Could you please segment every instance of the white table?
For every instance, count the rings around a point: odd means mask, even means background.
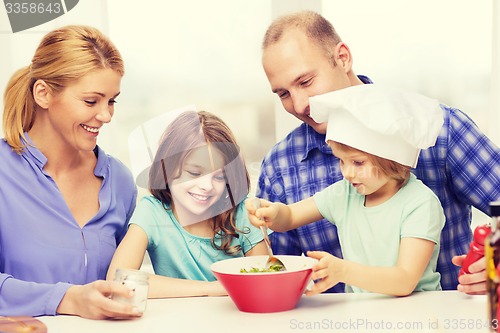
[[[239,311],[229,297],[203,297],[149,300],[144,316],[136,320],[110,320],[98,321],[69,316],[42,317],[38,318],[47,325],[49,333],[94,333],[103,332],[108,333],[177,332],[232,332],[236,333],[277,332],[456,332],[488,332],[487,296],[470,296],[454,291],[422,292],[406,297],[392,297],[376,294],[323,294],[310,297],[303,296],[295,310],[266,314],[243,313]]]

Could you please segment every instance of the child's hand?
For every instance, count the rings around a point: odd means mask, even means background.
[[[338,283],[341,282],[338,278],[338,274],[336,274],[340,269],[340,265],[342,265],[342,260],[326,252],[322,251],[308,251],[307,254],[310,258],[318,259],[318,263],[312,267],[312,271],[311,279],[315,281],[314,285],[310,290],[306,291],[306,295],[310,296],[318,294],[332,287]]]
[[[245,206],[247,210],[249,220],[253,226],[258,227],[262,226],[271,227],[273,220],[277,215],[279,210],[278,206],[266,200],[257,198],[253,198],[245,200]],[[261,207],[255,207],[259,205]]]

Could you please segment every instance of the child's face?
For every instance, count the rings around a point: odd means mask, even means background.
[[[224,163],[221,153],[216,149],[211,148],[207,146],[203,146],[194,150],[187,155],[181,168],[181,172],[180,176],[172,181],[170,188],[176,211],[182,210],[186,214],[197,216],[198,215],[208,218],[213,216],[206,216],[207,212],[212,205],[217,202],[224,192],[226,184],[222,170]]]
[[[347,151],[329,143],[329,145],[332,149],[333,154],[340,159],[340,166],[342,174],[346,180],[350,182],[356,189],[358,193],[367,196],[384,190],[390,181],[390,179],[381,172],[371,161],[368,154],[358,150],[351,150]]]

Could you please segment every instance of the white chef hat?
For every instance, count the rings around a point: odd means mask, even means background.
[[[416,167],[420,150],[433,146],[442,127],[443,121],[443,115],[438,101],[419,94],[397,90],[372,84],[362,84],[312,97],[309,101],[311,117],[318,123],[328,122],[326,136],[326,141],[330,140],[342,143],[365,152],[409,166]]]

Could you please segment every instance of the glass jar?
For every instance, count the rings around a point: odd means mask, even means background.
[[[129,298],[113,295],[113,299],[121,302],[133,304],[141,313],[145,311],[147,301],[149,285],[148,281],[149,277],[147,273],[143,271],[130,269],[117,269],[114,280],[126,286],[135,292],[133,296]]]
[[[488,315],[490,322],[490,330],[494,332],[498,331],[500,310],[499,305],[500,265],[500,201],[490,202],[491,228],[491,232],[486,242],[485,252],[487,280],[486,281],[488,300]]]

